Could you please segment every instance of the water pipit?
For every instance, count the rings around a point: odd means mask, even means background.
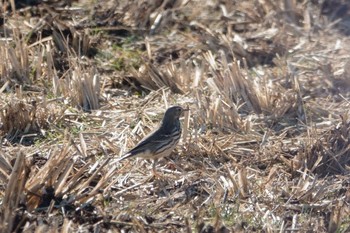
[[[170,154],[176,146],[181,136],[181,128],[180,119],[179,119],[184,111],[188,111],[190,109],[184,109],[179,106],[173,106],[168,108],[165,113],[159,127],[139,142],[136,146],[121,157],[116,161],[120,161],[131,158],[140,157],[153,160],[153,164],[152,169],[155,176],[156,173],[156,164],[158,159],[170,155]]]

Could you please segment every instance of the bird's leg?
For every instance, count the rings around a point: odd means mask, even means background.
[[[160,176],[156,171],[156,164],[158,160],[159,159],[154,159],[153,162],[152,166],[153,176],[155,177],[159,177]]]

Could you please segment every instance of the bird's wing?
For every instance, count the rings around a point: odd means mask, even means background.
[[[173,139],[172,135],[168,135],[155,131],[147,136],[138,143],[135,147],[118,159],[118,161],[121,161],[131,157],[136,156],[141,153],[146,151],[149,150],[149,153],[153,153],[156,151],[165,144],[166,144],[170,143]]]

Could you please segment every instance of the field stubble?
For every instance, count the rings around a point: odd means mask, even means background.
[[[325,1],[321,4],[316,1],[185,1],[48,1],[44,2],[8,1],[1,1],[0,62],[0,131],[2,139],[0,163],[1,232],[115,232],[126,230],[137,232],[348,232],[350,228],[349,209],[350,123],[349,116],[350,64],[349,45],[350,19],[349,4],[345,1]],[[112,163],[157,125],[167,107],[174,104],[188,106],[192,111],[182,119],[184,131],[181,143],[171,155],[159,162],[158,169],[162,176],[157,178],[151,176],[151,163],[139,158],[116,163]]]

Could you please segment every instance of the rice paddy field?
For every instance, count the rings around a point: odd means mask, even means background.
[[[0,232],[192,232],[350,232],[350,2],[346,0],[137,0],[102,1],[84,0],[0,0]],[[157,127],[166,109],[174,104],[191,109],[181,120],[183,133],[180,143],[170,155],[157,163],[157,176],[152,176],[152,162],[139,158],[116,162],[116,160]]]

